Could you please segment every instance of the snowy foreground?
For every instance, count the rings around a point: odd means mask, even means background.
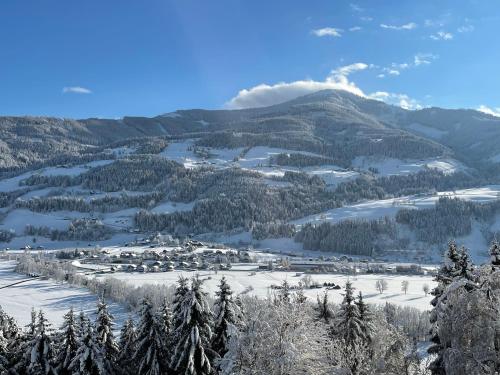
[[[39,309],[43,309],[48,319],[55,327],[59,327],[63,320],[62,317],[72,306],[76,312],[82,311],[92,317],[95,312],[98,298],[93,294],[84,288],[72,287],[67,284],[63,284],[50,280],[43,280],[33,279],[27,282],[6,288],[0,289],[0,305],[5,312],[16,319],[21,326],[24,326],[30,322],[30,313],[32,308]],[[0,287],[28,279],[26,276],[14,272],[15,262],[11,261],[0,261]],[[128,312],[120,305],[112,302],[109,307],[119,325],[127,318]]]
[[[203,288],[213,296],[221,279],[224,275],[229,284],[236,294],[246,294],[259,296],[264,298],[273,294],[275,290],[271,289],[271,285],[281,285],[285,279],[293,286],[298,284],[305,274],[298,275],[294,272],[281,272],[234,270],[218,272],[210,271],[193,272],[181,271],[154,273],[115,273],[111,277],[123,280],[129,284],[137,286],[147,284],[153,284],[174,285],[181,275],[188,277],[196,275],[205,280]],[[321,284],[325,282],[334,283],[343,287],[349,278],[357,292],[361,291],[369,304],[384,304],[388,302],[403,306],[409,306],[424,310],[429,310],[432,296],[423,293],[423,288],[426,283],[432,291],[436,284],[431,276],[420,276],[410,275],[406,276],[396,275],[366,275],[350,276],[338,274],[312,274],[312,280]],[[322,294],[327,288],[307,289],[304,294],[314,302],[318,294]],[[330,300],[334,303],[341,303],[343,290],[329,290]],[[387,289],[382,295],[376,290],[375,285],[378,279],[383,279],[387,281]],[[403,280],[409,281],[409,287],[406,295],[401,290],[401,284]],[[108,276],[102,275],[96,277],[104,278]]]
[[[43,309],[51,323],[58,327],[62,322],[62,317],[72,305],[76,312],[83,311],[91,316],[95,312],[97,297],[84,288],[73,287],[67,284],[63,284],[50,280],[33,280],[0,290],[0,304],[5,312],[14,317],[22,326],[29,323],[31,308]],[[367,302],[374,304],[384,304],[388,302],[403,306],[409,306],[424,310],[430,309],[431,295],[425,296],[423,290],[424,283],[432,289],[436,285],[430,276],[361,275],[349,278],[355,288],[363,292]],[[210,272],[202,272],[198,273],[202,279],[206,279],[204,283],[204,289],[213,296],[221,277],[225,276],[235,293],[246,293],[263,297],[273,293],[271,285],[280,285],[284,279],[292,285],[297,285],[303,275],[298,276],[293,272],[257,272],[252,277],[252,271],[242,271]],[[165,273],[147,273],[143,274],[115,273],[112,277],[123,280],[132,285],[157,284],[174,285],[180,275],[189,276],[194,276],[195,272],[179,271]],[[28,279],[23,275],[18,274],[13,271],[16,262],[8,261],[0,261],[0,287]],[[347,275],[321,274],[312,276],[312,280],[322,283],[327,281],[343,286],[348,278]],[[129,315],[125,308],[115,303],[111,303],[110,309],[120,325]],[[375,283],[380,277],[387,281],[387,290],[381,295],[375,288]],[[329,294],[331,302],[340,303],[342,299],[342,290],[330,290]],[[325,288],[306,290],[305,295],[315,302],[317,294],[322,294]],[[410,283],[406,296],[401,290],[401,283],[404,279]],[[100,278],[110,277],[106,275],[99,275]]]

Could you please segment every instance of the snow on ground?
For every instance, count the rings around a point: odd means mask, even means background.
[[[62,323],[64,315],[72,306],[77,314],[82,311],[95,318],[94,313],[96,309],[97,297],[84,288],[71,287],[67,284],[63,284],[50,280],[31,279],[31,281],[6,288],[0,290],[0,304],[5,312],[16,319],[22,328],[30,322],[30,313],[32,308],[41,309],[46,313],[46,317],[55,327],[59,327]],[[15,262],[9,261],[0,261],[0,287],[23,280],[28,279],[28,277],[12,272],[15,266]],[[128,313],[123,306],[113,303],[109,304],[110,312],[114,315],[115,320],[118,324],[117,329],[128,316]]]
[[[0,224],[0,229],[9,230],[14,230],[18,236],[24,232],[24,230],[27,225],[40,226],[46,226],[50,228],[61,230],[67,229],[71,218],[81,217],[85,214],[74,212],[67,212],[59,211],[55,213],[38,213],[25,209],[14,209],[8,213],[4,220]]]
[[[282,153],[298,153],[306,155],[317,156],[322,156],[320,155],[303,151],[296,151],[278,148],[275,148],[263,146],[257,146],[251,148],[243,157],[239,159],[239,163],[242,168],[248,168],[250,169],[259,166],[268,164],[271,157],[275,156]]]
[[[115,273],[112,277],[123,280],[132,285],[157,284],[174,285],[181,275],[189,277],[199,275],[201,279],[205,279],[204,286],[212,296],[215,292],[222,276],[226,277],[235,294],[245,293],[262,297],[266,297],[274,292],[270,285],[280,285],[285,279],[292,285],[297,285],[303,275],[299,272],[300,276],[295,272],[281,272],[259,271],[254,272],[248,270],[217,271],[204,271],[198,272],[180,271],[153,273]],[[430,276],[418,276],[410,275],[406,276],[396,275],[364,275],[350,276],[338,274],[311,274],[312,279],[318,283],[331,282],[343,286],[348,279],[352,282],[357,291],[361,291],[368,302],[374,304],[384,304],[388,302],[406,306],[411,306],[423,310],[429,310],[432,296],[425,296],[422,288],[426,283],[431,289],[436,285]],[[381,278],[387,280],[388,290],[382,294],[377,292],[375,286],[376,281]],[[332,302],[339,303],[343,300],[342,290],[330,290],[329,295]],[[323,293],[324,289],[309,289],[305,291],[307,297],[314,302],[317,295]],[[401,292],[401,283],[404,279],[409,281],[409,289],[406,295]],[[106,277],[100,274],[95,277]]]
[[[413,123],[408,126],[408,128],[423,135],[430,137],[430,138],[439,139],[448,134],[448,132],[430,127],[417,123]]]
[[[195,202],[186,203],[178,202],[172,202],[168,201],[170,202],[165,202],[161,203],[152,209],[151,211],[157,213],[170,213],[178,211],[188,211],[192,210],[195,203]]]
[[[71,167],[51,167],[43,168],[38,170],[25,173],[11,178],[0,180],[0,192],[7,192],[16,190],[20,188],[19,183],[23,180],[35,174],[40,174],[45,176],[58,175],[76,176],[81,174],[87,171],[92,168],[109,164],[113,162],[113,160],[100,160],[96,161]]]
[[[175,161],[183,165],[187,168],[192,168],[201,163],[202,163],[202,159],[197,157],[192,150],[188,150],[194,145],[194,140],[185,140],[187,141],[170,143],[160,154],[164,157]]]
[[[445,158],[447,159],[410,160],[403,160],[391,158],[379,158],[359,156],[352,161],[353,167],[368,170],[368,168],[375,168],[380,176],[401,175],[405,175],[418,172],[427,168],[436,169],[446,174],[451,174],[466,168],[459,162],[453,159]]]
[[[328,222],[336,222],[348,219],[373,219],[385,217],[394,217],[399,210],[403,208],[429,208],[434,206],[437,200],[441,197],[445,197],[458,198],[479,203],[483,203],[499,199],[500,197],[500,185],[490,185],[479,188],[467,189],[452,191],[439,192],[435,195],[419,196],[415,195],[381,200],[368,201],[333,209],[317,214],[308,216],[291,222],[291,223],[299,225],[311,222],[315,223]]]

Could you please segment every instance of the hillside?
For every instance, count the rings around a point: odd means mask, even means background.
[[[74,120],[32,117],[0,117],[0,172],[0,241],[21,247],[34,240],[51,247],[70,246],[76,242],[112,243],[125,241],[141,233],[167,232],[179,236],[198,236],[224,242],[258,245],[280,250],[290,249],[341,252],[367,256],[366,241],[373,241],[377,255],[417,256],[430,261],[438,257],[443,244],[452,236],[469,237],[468,243],[482,247],[499,231],[496,205],[484,208],[448,205],[464,220],[474,220],[458,233],[427,233],[411,219],[382,224],[371,221],[369,231],[365,220],[398,219],[398,211],[423,199],[425,208],[432,207],[442,195],[471,200],[469,195],[456,194],[457,188],[488,192],[481,203],[496,201],[500,174],[500,151],[494,141],[500,138],[500,119],[475,111],[432,108],[410,111],[341,91],[326,90],[269,107],[240,110],[182,110],[152,118],[128,117],[118,120],[92,119]],[[321,223],[333,212],[339,212],[340,223],[330,228],[323,225],[321,233],[304,224]],[[326,239],[325,231],[342,234],[347,243]],[[441,220],[445,211],[423,213],[433,220]],[[487,212],[480,218],[470,218],[471,212]],[[356,221],[346,228],[344,220]]]

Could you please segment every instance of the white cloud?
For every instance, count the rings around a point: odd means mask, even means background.
[[[480,105],[477,109],[479,111],[496,117],[500,117],[500,107],[496,108],[491,108],[484,105]]]
[[[449,32],[441,31],[437,32],[437,33],[430,35],[430,38],[434,40],[452,40],[453,38],[453,34]]]
[[[362,27],[358,26],[354,26],[354,27],[349,28],[349,31],[354,32],[354,31],[358,31],[362,30]]]
[[[364,16],[360,17],[360,20],[367,22],[369,22],[373,20],[373,17],[367,16]]]
[[[437,59],[439,56],[434,54],[428,53],[419,53],[414,56],[414,66],[427,65],[431,64],[432,61]]]
[[[457,32],[462,33],[466,33],[474,31],[475,27],[474,26],[469,24],[470,25],[465,25],[458,28],[457,31]]]
[[[355,12],[363,12],[364,10],[365,9],[359,6],[359,5],[352,3],[350,3],[350,8]]]
[[[391,93],[383,91],[378,91],[369,95],[368,94],[368,98],[385,102],[385,103],[395,105],[400,107],[404,109],[410,110],[421,109],[422,105],[416,100],[411,98],[405,94]]]
[[[330,27],[325,27],[327,28],[316,29],[311,31],[313,34],[319,37],[328,36],[337,37],[341,37],[342,29]]]
[[[387,75],[398,76],[400,75],[402,71],[417,67],[421,65],[428,65],[434,60],[438,58],[438,56],[433,54],[427,53],[419,53],[414,56],[414,60],[412,62],[398,63],[392,63],[390,66],[381,68],[381,73],[376,77],[381,78],[385,78]]]
[[[91,90],[83,87],[77,86],[73,86],[71,87],[64,87],[62,90],[63,93],[67,93],[86,94],[91,94],[92,92]]]
[[[411,98],[405,94],[393,93],[380,91],[367,95],[353,82],[348,79],[349,75],[353,73],[375,67],[376,66],[363,63],[356,63],[332,70],[327,78],[323,81],[303,80],[291,82],[283,82],[272,85],[262,84],[256,86],[249,89],[243,89],[234,97],[225,104],[225,107],[231,109],[238,109],[260,107],[268,106],[281,103],[308,94],[321,90],[330,89],[344,90],[359,96],[367,98],[381,101],[410,110],[423,108],[417,100]]]
[[[396,30],[411,30],[416,28],[417,26],[417,24],[413,22],[411,22],[406,24],[400,25],[396,25],[380,24],[380,27],[385,29]]]
[[[355,83],[349,81],[348,76],[352,73],[370,68],[370,65],[363,63],[356,63],[332,70],[328,76],[324,81],[302,80],[291,82],[283,82],[272,85],[265,84],[261,84],[248,89],[243,89],[234,97],[226,103],[226,107],[232,109],[237,109],[258,107],[262,107],[280,103],[314,92],[327,89],[333,89],[344,90],[360,96],[366,96],[361,89],[357,87]]]

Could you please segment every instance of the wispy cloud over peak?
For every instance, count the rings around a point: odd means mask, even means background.
[[[238,92],[238,94],[227,102],[225,106],[232,109],[237,109],[267,106],[284,102],[306,94],[326,89],[335,89],[347,91],[362,97],[366,97],[362,90],[353,82],[348,79],[349,75],[356,72],[368,69],[373,66],[365,63],[360,62],[340,67],[331,71],[324,81],[304,80],[289,82],[281,82],[273,85],[265,84],[261,84],[248,89],[244,89]]]
[[[385,23],[380,24],[380,27],[384,29],[395,30],[411,30],[417,28],[418,25],[416,23],[412,22],[409,23],[401,25],[395,25],[383,24]]]
[[[84,94],[91,94],[92,92],[90,89],[78,86],[71,86],[69,87],[65,87],[62,89],[62,93],[67,94],[65,93]]]
[[[500,107],[496,108],[491,108],[487,106],[483,105],[481,105],[476,109],[479,111],[496,117],[500,117]]]

